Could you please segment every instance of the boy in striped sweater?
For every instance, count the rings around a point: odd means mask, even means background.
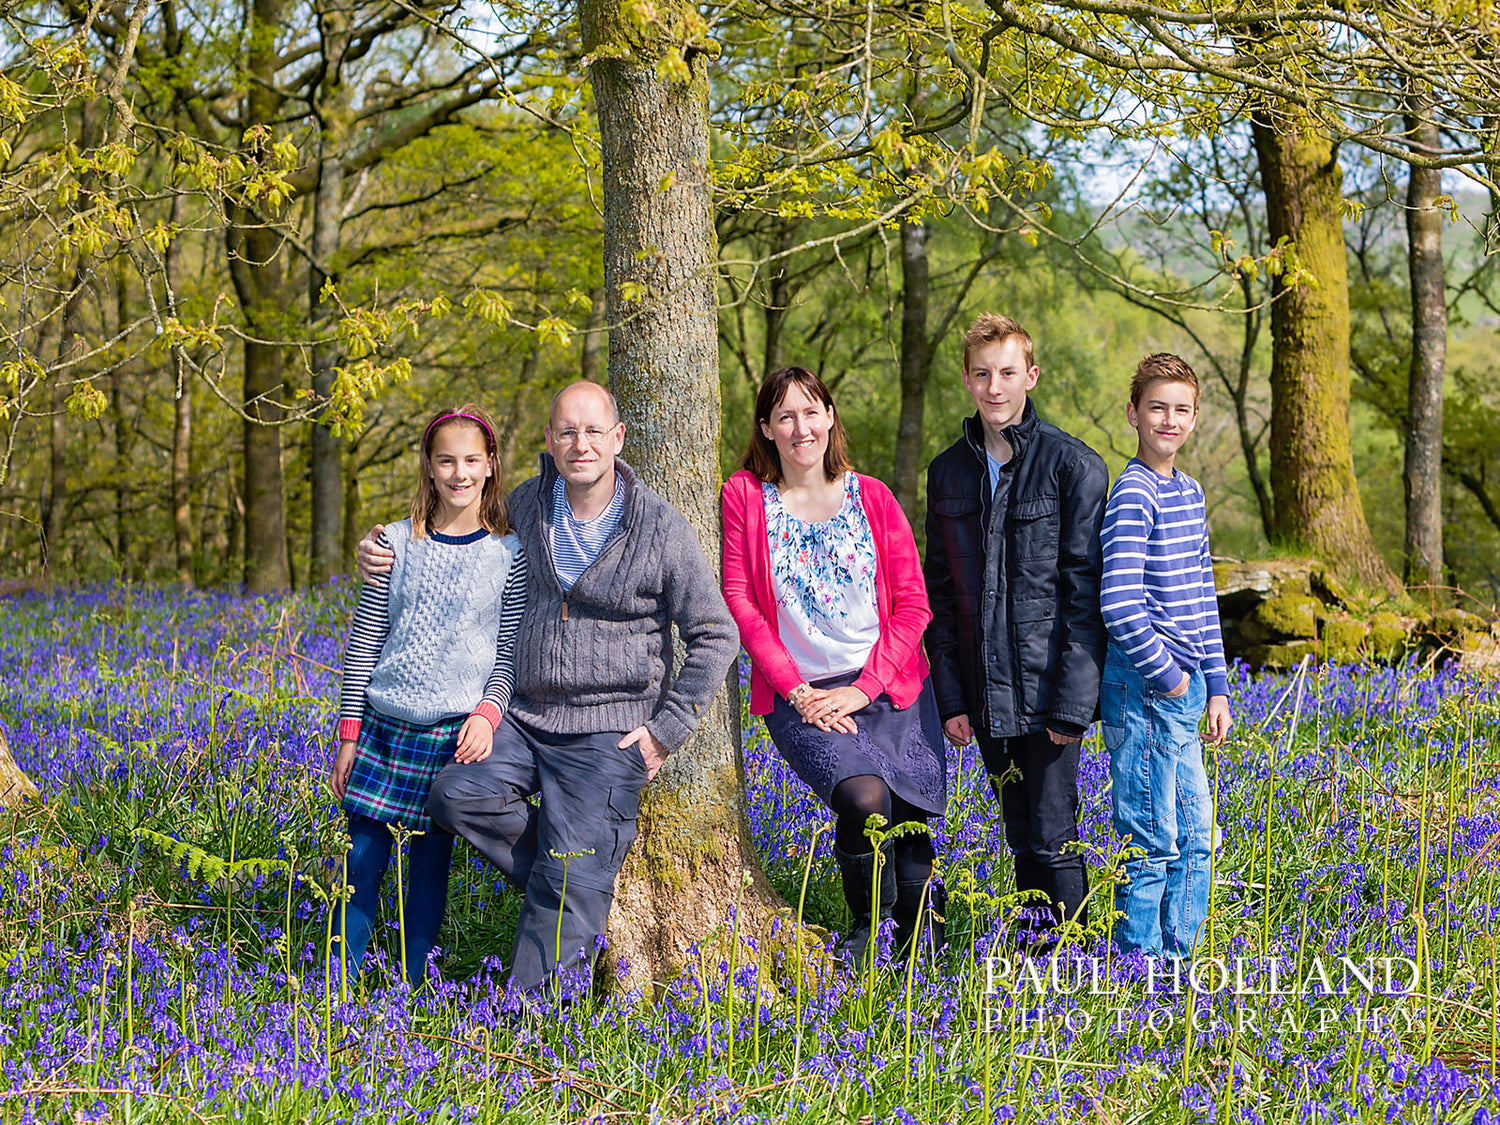
[[[1132,382],[1126,420],[1138,432],[1138,449],[1111,489],[1103,524],[1102,612],[1109,639],[1100,697],[1105,742],[1110,754],[1114,823],[1119,836],[1141,852],[1125,862],[1126,883],[1117,887],[1115,907],[1126,916],[1116,924],[1115,938],[1121,949],[1189,958],[1200,939],[1208,907],[1214,812],[1199,736],[1200,719],[1207,713],[1209,740],[1219,743],[1231,727],[1227,680],[1208,539],[1204,492],[1197,482],[1173,466],[1177,453],[1193,430],[1198,416],[1199,381],[1190,366],[1176,355],[1153,354],[1140,361]]]

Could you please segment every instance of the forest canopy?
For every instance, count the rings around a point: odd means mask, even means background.
[[[1491,16],[1470,6],[1096,2],[652,4],[575,5],[495,2],[479,5],[134,0],[123,4],[14,4],[0,18],[0,544],[7,579],[127,578],[271,588],[322,582],[349,569],[354,540],[407,502],[419,416],[473,398],[498,416],[507,480],[532,473],[549,396],[574,377],[610,380],[610,331],[670,312],[690,278],[673,280],[663,237],[623,257],[608,242],[600,101],[589,74],[609,59],[647,60],[665,83],[706,82],[707,184],[653,183],[657,193],[707,190],[719,348],[691,373],[723,399],[718,473],[730,470],[749,434],[754,390],[767,372],[790,362],[813,368],[835,389],[859,467],[888,480],[911,516],[920,516],[922,472],[970,408],[960,380],[962,328],[981,310],[1005,311],[1038,339],[1038,410],[1094,445],[1117,471],[1132,450],[1122,411],[1130,370],[1145,351],[1179,351],[1205,380],[1204,417],[1184,462],[1207,488],[1216,550],[1236,556],[1311,550],[1372,588],[1459,589],[1487,604],[1498,596],[1500,402],[1493,391],[1497,80]]]

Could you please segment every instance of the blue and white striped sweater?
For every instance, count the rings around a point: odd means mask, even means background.
[[[1176,689],[1185,671],[1196,668],[1204,674],[1209,695],[1227,695],[1228,685],[1209,546],[1204,493],[1198,482],[1179,470],[1170,477],[1163,477],[1133,457],[1113,486],[1106,507],[1102,531],[1103,565],[1101,608],[1107,630],[1152,688],[1165,694]]]

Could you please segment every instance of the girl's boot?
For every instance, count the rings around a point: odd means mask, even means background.
[[[882,850],[884,854],[878,875],[875,871],[876,852],[852,855],[835,847],[834,852],[842,878],[844,895],[852,916],[850,933],[841,946],[841,951],[855,966],[863,963],[868,953],[872,939],[872,915],[877,924],[891,918],[897,895],[895,874],[888,847]],[[872,901],[872,886],[879,892],[878,905]]]

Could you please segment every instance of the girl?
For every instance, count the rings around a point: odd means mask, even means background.
[[[421,981],[445,911],[453,836],[434,829],[424,810],[432,779],[447,761],[476,762],[486,758],[513,685],[513,647],[526,596],[526,563],[518,538],[509,532],[492,423],[480,408],[471,404],[434,416],[421,436],[419,481],[409,518],[386,527],[380,542],[396,554],[392,570],[365,583],[357,605],[344,662],[337,753],[331,769],[331,784],[349,818],[348,880],[354,890],[343,913],[344,970],[355,977],[372,931],[380,884],[390,858],[394,825],[422,834],[411,837],[402,923],[403,975],[415,988]]]

